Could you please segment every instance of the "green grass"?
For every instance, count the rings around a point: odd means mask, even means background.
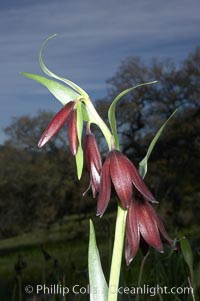
[[[25,301],[24,287],[28,284],[35,286],[43,283],[47,284],[64,283],[71,288],[76,283],[87,287],[88,281],[87,259],[89,226],[88,219],[79,219],[78,216],[73,216],[53,225],[47,229],[36,231],[0,241],[0,301]],[[171,286],[188,286],[187,276],[188,270],[186,265],[180,252],[171,253],[170,249],[166,249],[166,253],[164,255],[152,250],[145,265],[142,280],[142,284],[147,284],[153,286],[157,284]],[[109,271],[114,230],[114,216],[112,215],[100,219],[94,218],[97,241],[104,271],[107,279]],[[121,277],[120,282],[122,286],[137,286],[140,266],[143,256],[139,251],[134,261],[129,267],[126,267],[123,258]],[[73,295],[68,295],[66,301],[90,300],[88,295],[76,296],[76,300]],[[189,236],[194,238],[192,243],[194,250],[198,245],[198,232],[196,228]],[[192,299],[188,296],[170,296],[170,300],[179,301],[189,301]],[[27,265],[20,273],[16,271],[15,267],[19,259]],[[168,301],[167,296],[153,296],[150,300]],[[119,296],[119,301],[124,301],[135,300],[133,296],[123,296]],[[22,281],[22,293],[23,299],[19,300],[19,289],[18,280]],[[149,300],[149,295],[142,295],[139,301],[145,301]],[[194,251],[195,255],[195,265],[199,264],[198,252]],[[44,249],[50,257],[45,259]],[[64,301],[64,299],[54,298],[54,300]]]
[[[87,263],[88,238],[89,228],[89,220],[79,216],[70,216],[58,223],[56,223],[47,229],[40,230],[10,238],[0,241],[0,300],[3,301],[11,300],[13,292],[16,288],[16,295],[18,290],[15,277],[22,279],[22,287],[24,288],[26,284],[34,285],[44,283],[57,283],[65,278],[67,285],[72,285],[76,283],[86,286],[88,284]],[[110,220],[113,220],[113,216],[101,219],[94,218],[98,237],[99,246],[103,261],[106,262],[108,274],[108,265],[110,245],[110,241],[107,239],[110,228],[113,224],[110,225]],[[27,265],[22,270],[21,275],[15,271],[15,267],[19,257]],[[50,255],[49,260],[45,259],[42,248]]]

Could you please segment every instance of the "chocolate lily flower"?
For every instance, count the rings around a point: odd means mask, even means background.
[[[97,192],[99,192],[100,184],[100,177],[102,166],[101,156],[94,136],[88,128],[84,143],[84,153],[86,165],[90,175],[90,185],[92,189],[93,196],[95,199]]]
[[[149,246],[151,246],[160,252],[163,252],[163,246],[161,240],[160,233],[164,239],[169,245],[173,246],[173,240],[171,240],[166,231],[162,222],[153,207],[140,195],[137,192],[138,196],[131,201],[130,209],[129,207],[127,216],[126,225],[126,236],[125,257],[127,265],[129,265],[133,259],[139,247],[140,246],[144,254],[147,252]]]
[[[38,147],[40,148],[44,146],[64,125],[67,121],[69,121],[68,128],[68,135],[70,148],[73,155],[76,155],[78,147],[78,139],[76,123],[76,116],[75,101],[71,101],[65,105],[56,115],[52,120],[48,126],[43,133],[38,143]]]
[[[136,189],[136,191],[140,192],[143,197],[147,200],[153,203],[157,203],[155,199],[143,181],[136,168],[130,160],[124,155],[120,151],[113,149],[107,156],[103,166],[102,171],[100,185],[99,196],[97,208],[97,215],[102,216],[107,207],[111,194],[111,182],[115,189],[116,193],[120,200],[123,209],[127,209],[130,205],[132,199],[133,189]]]

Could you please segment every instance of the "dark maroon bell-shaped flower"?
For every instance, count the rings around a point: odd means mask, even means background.
[[[68,122],[68,137],[69,141],[70,149],[73,155],[76,155],[78,147],[77,125],[76,119],[77,121],[77,112],[75,108],[75,101],[71,101],[68,103],[57,113],[43,133],[38,143],[38,147],[40,148],[44,146],[64,125],[64,124]]]
[[[100,185],[99,195],[97,207],[97,215],[102,216],[107,207],[111,194],[111,184],[113,184],[116,193],[119,198],[122,208],[125,209],[129,208],[132,199],[133,193],[133,188],[140,192],[143,197],[147,200],[151,202],[156,203],[155,199],[143,181],[136,168],[130,160],[124,155],[119,151],[115,149],[109,152],[103,165],[102,170]]]
[[[87,133],[85,137],[84,146],[84,153],[86,165],[90,175],[90,185],[92,189],[93,196],[95,199],[97,192],[99,192],[100,184],[100,178],[102,166],[102,162],[101,157],[98,146],[96,142],[96,140],[94,136],[89,129],[87,129]]]
[[[167,234],[163,224],[156,212],[149,202],[146,201],[140,194],[136,193],[135,198],[131,202],[131,204],[128,210],[127,218],[126,223],[126,236],[125,257],[127,265],[129,265],[133,259],[139,247],[140,246],[144,254],[147,252],[149,246],[153,247],[160,252],[163,252],[163,247],[160,235],[162,235],[162,237],[169,245],[173,246],[173,242]]]

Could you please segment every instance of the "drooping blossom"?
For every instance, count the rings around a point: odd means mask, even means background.
[[[173,240],[171,240],[166,231],[162,222],[154,209],[149,202],[144,199],[137,191],[134,198],[131,202],[130,206],[128,210],[126,224],[126,235],[125,256],[126,262],[128,266],[134,258],[139,247],[142,249],[143,253],[146,253],[149,247],[150,246],[154,248],[158,251],[162,253],[163,251],[163,245],[161,240],[161,236],[169,245],[173,246]]]
[[[108,205],[110,199],[111,193],[111,184],[113,184],[114,188],[119,199],[121,205],[123,209],[129,208],[132,199],[133,193],[133,188],[140,192],[143,197],[147,200],[153,203],[157,203],[157,202],[143,181],[136,168],[132,162],[123,154],[120,151],[113,149],[108,154],[102,168],[99,195],[97,207],[97,215],[102,216]]]
[[[71,101],[65,105],[55,116],[49,124],[43,133],[38,143],[38,147],[40,148],[44,146],[64,125],[64,124],[68,122],[68,137],[69,141],[70,149],[73,155],[76,155],[78,147],[78,146],[77,123],[77,112],[75,106],[75,101]]]
[[[102,166],[102,162],[101,157],[98,146],[96,140],[94,136],[90,130],[87,126],[87,131],[84,142],[84,155],[87,168],[90,175],[90,185],[92,189],[94,199],[99,191],[100,185],[100,178]]]

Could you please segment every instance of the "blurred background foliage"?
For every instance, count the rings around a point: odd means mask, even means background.
[[[102,116],[107,120],[107,111],[111,102],[118,93],[137,84],[158,79],[158,84],[139,88],[122,99],[119,103],[117,109],[118,128],[120,139],[121,150],[138,166],[139,161],[145,156],[149,144],[157,130],[177,107],[178,112],[163,133],[150,157],[146,181],[159,203],[157,207],[167,229],[173,238],[181,231],[189,237],[194,251],[196,260],[199,260],[199,249],[200,183],[199,178],[200,162],[199,158],[200,150],[200,48],[198,48],[179,65],[169,60],[164,61],[152,60],[150,65],[143,64],[139,58],[131,57],[122,62],[116,74],[108,82],[108,96],[104,99],[96,100],[95,104]],[[65,128],[40,151],[36,146],[41,134],[53,116],[52,112],[38,112],[36,117],[24,116],[17,118],[13,118],[12,123],[4,130],[8,138],[0,148],[0,250],[5,261],[1,265],[10,264],[10,268],[5,269],[8,277],[11,277],[12,269],[18,260],[19,253],[26,254],[25,247],[36,248],[34,252],[44,254],[41,244],[46,243],[47,248],[52,249],[52,243],[56,241],[56,247],[64,241],[74,242],[76,251],[66,251],[69,258],[78,252],[77,241],[84,240],[85,254],[87,250],[88,227],[87,218],[95,216],[96,202],[89,193],[83,197],[82,195],[89,185],[89,179],[85,169],[80,183],[77,179],[74,160],[68,149],[67,140],[67,132]],[[103,243],[109,232],[111,240],[102,250],[103,254],[111,253],[116,203],[112,201],[105,215],[100,222],[95,218],[97,225],[97,238]],[[107,151],[100,132],[94,127],[95,134],[99,143],[104,158]],[[183,261],[180,265],[181,269],[178,282],[182,284],[187,278],[187,267],[183,268]],[[87,267],[86,255],[84,255],[85,263],[81,263],[84,279]],[[109,266],[108,260],[111,256],[103,255],[105,267]],[[159,265],[167,259],[159,255]],[[123,278],[125,282],[130,272],[130,267]],[[72,270],[76,268],[77,262],[74,258]],[[162,273],[168,273],[163,264]],[[157,259],[153,254],[152,260],[157,263]],[[60,255],[64,257],[63,246]],[[47,235],[49,230],[53,237]],[[179,262],[180,258],[172,260]],[[188,299],[173,299],[177,300],[190,300]],[[31,232],[39,234],[34,236]]]

